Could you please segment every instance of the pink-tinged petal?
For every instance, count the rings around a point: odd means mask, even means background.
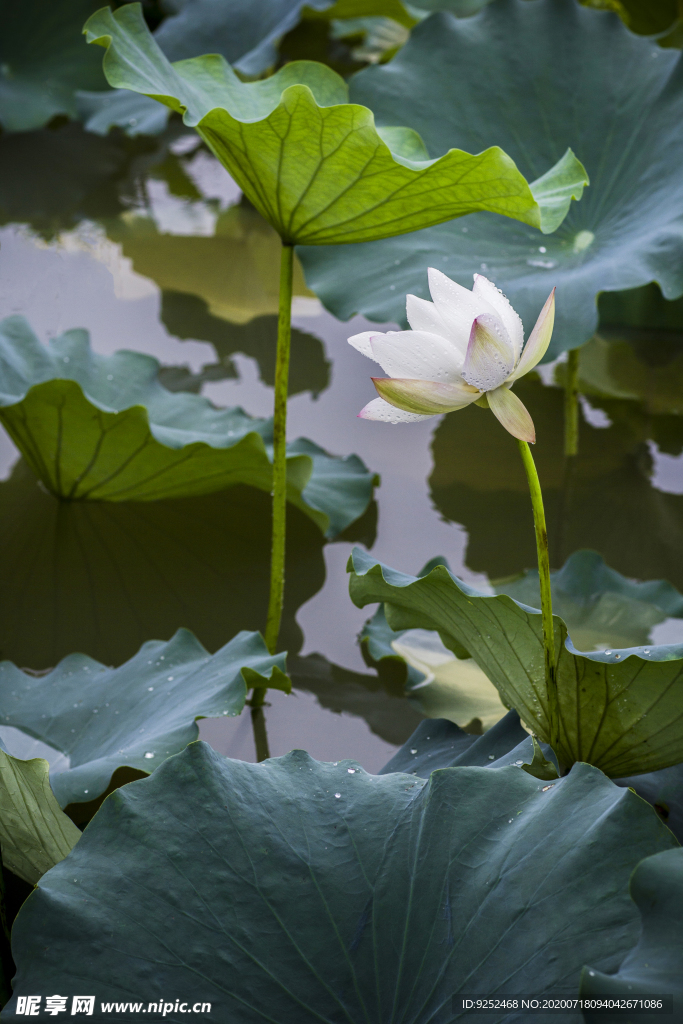
[[[408,294],[406,298],[406,315],[411,328],[415,331],[424,331],[444,337],[451,340],[447,326],[433,302]],[[462,350],[463,358],[466,349],[466,345]]]
[[[435,380],[443,382],[459,381],[464,358],[453,345],[443,337],[423,331],[404,331],[375,336],[369,341],[373,359],[379,363],[388,376],[424,380]]]
[[[487,393],[488,404],[491,410],[505,429],[515,437],[529,443],[535,443],[535,430],[533,422],[526,408],[519,398],[506,387],[500,387]]]
[[[454,411],[465,407],[475,401],[479,396],[479,391],[465,384],[445,383],[423,380],[388,378],[372,378],[378,394],[391,405],[410,413],[429,416]]]
[[[411,423],[420,422],[432,418],[431,416],[414,414],[397,408],[391,405],[382,398],[376,398],[366,405],[357,416],[372,421],[389,423],[393,424],[404,423]]]
[[[555,287],[546,302],[528,339],[520,360],[509,380],[515,380],[527,373],[540,361],[547,351],[552,335],[555,313]]]
[[[375,357],[370,346],[371,339],[378,337],[384,336],[383,332],[370,331],[357,334],[348,338],[348,343],[363,355],[376,361]]]
[[[486,300],[493,308],[505,326],[513,346],[516,362],[521,354],[524,342],[524,332],[522,320],[519,315],[514,309],[505,295],[497,288],[495,284],[482,275],[475,273],[474,278],[473,294]]]
[[[472,325],[466,358],[462,371],[462,377],[466,382],[482,391],[488,392],[500,386],[509,376],[515,364],[515,353],[505,326],[496,315],[482,314],[475,319]]]
[[[477,316],[484,313],[495,314],[495,309],[483,298],[458,284],[436,269],[430,268],[428,272],[429,287],[436,309],[446,326],[449,339],[464,352],[468,344],[472,323]]]

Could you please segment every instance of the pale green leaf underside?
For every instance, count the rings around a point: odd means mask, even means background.
[[[348,102],[348,90],[342,79],[324,65],[304,61],[288,64],[270,78],[252,83],[241,82],[221,55],[208,55],[170,64],[148,31],[138,4],[128,4],[113,13],[105,8],[90,18],[84,30],[89,41],[108,48],[103,67],[110,85],[149,95],[182,114],[186,124],[196,129],[264,217],[287,243],[318,245],[367,241],[406,233],[480,210],[494,211],[547,231],[554,231],[568,211],[572,197],[579,198],[588,179],[580,162],[569,152],[534,185],[530,186],[507,155],[496,145],[475,156],[453,148],[438,160],[428,160],[414,133],[394,129],[391,136],[377,132],[371,110]],[[385,138],[399,149],[392,153]]]
[[[0,842],[3,865],[30,884],[36,884],[40,877],[69,853],[82,834],[61,809],[50,787],[48,761],[41,759],[19,760],[0,749]]]
[[[683,761],[683,646],[636,647],[607,652],[581,653],[574,648],[563,620],[554,616],[561,718],[561,736],[558,755],[566,764],[581,760],[595,765],[614,778],[655,771]],[[547,742],[549,737],[541,616],[539,612],[504,595],[486,596],[456,579],[444,566],[438,566],[425,577],[418,579],[388,568],[356,549],[352,558],[351,597],[358,606],[379,601],[384,602],[388,621],[392,629],[421,628],[438,630],[445,645],[458,652],[466,649],[499,690],[504,703],[514,708],[541,739]]]
[[[106,358],[91,352],[87,331],[74,330],[52,340],[48,349],[41,345],[22,317],[11,317],[0,323],[0,420],[36,474],[54,494],[72,500],[147,501],[211,493],[242,482],[269,492],[272,486],[271,438],[273,421],[252,418],[240,409],[217,409],[201,396],[169,392],[158,382],[159,363],[152,357],[124,350]],[[301,438],[288,446],[288,499],[312,518],[327,536],[334,536],[364,512],[372,496],[373,476],[356,456],[333,458],[311,442]]]
[[[14,996],[39,991],[95,991],[100,999],[129,999],[129,992],[143,992],[146,1002],[176,991],[189,1001],[211,1001],[211,1019],[242,1024],[296,1024],[454,1021],[453,995],[472,992],[576,994],[583,964],[614,972],[637,940],[638,914],[626,891],[629,876],[641,858],[672,849],[675,840],[646,803],[584,764],[549,789],[517,767],[449,769],[434,773],[428,783],[407,774],[369,775],[356,762],[318,763],[300,750],[259,765],[226,759],[199,742],[168,761],[148,779],[132,783],[108,797],[68,860],[43,879],[14,924],[13,950],[18,969]],[[566,1024],[581,1024],[579,1013],[565,1016]],[[487,1018],[500,1024],[508,1013]]]
[[[66,755],[66,767],[57,765],[50,781],[60,805],[91,802],[105,792],[115,771],[123,766],[150,773],[171,754],[176,754],[198,736],[196,718],[240,715],[249,689],[255,685],[290,690],[283,654],[270,656],[259,633],[243,631],[211,656],[189,630],[181,629],[168,642],[148,641],[133,658],[116,668],[108,667],[83,654],[70,654],[49,673],[36,677],[3,660],[0,664],[0,725],[11,726]],[[5,735],[7,747],[21,755],[21,737]],[[47,764],[39,760],[29,764]]]

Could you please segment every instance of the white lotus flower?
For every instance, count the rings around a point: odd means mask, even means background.
[[[524,405],[510,389],[516,380],[535,367],[547,350],[552,334],[554,319],[554,288],[545,304],[525,345],[522,321],[502,292],[484,276],[475,273],[472,292],[431,267],[428,273],[432,302],[408,294],[406,308],[411,330],[395,332],[365,332],[347,339],[352,346],[381,365],[388,378],[372,378],[380,397],[370,402],[359,414],[360,418],[393,423],[417,422],[438,414],[462,409],[474,402],[486,403],[504,427],[515,437],[531,443],[536,442],[533,421]]]

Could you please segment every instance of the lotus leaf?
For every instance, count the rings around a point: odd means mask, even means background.
[[[103,68],[110,84],[152,96],[183,115],[184,124],[195,128],[257,209],[287,243],[322,245],[389,237],[481,209],[493,210],[552,232],[567,214],[572,198],[579,198],[587,181],[584,168],[569,150],[541,169],[539,178],[530,186],[504,152],[495,146],[475,156],[454,149],[432,161],[416,131],[397,128],[377,131],[372,111],[349,102],[345,81],[322,64],[306,61],[289,63],[268,79],[243,84],[222,57],[210,55],[171,65],[145,26],[139,4],[127,4],[114,13],[105,8],[89,19],[85,29],[88,41],[107,48]]]
[[[97,7],[95,0],[25,0],[19,4],[9,2],[2,5],[3,28],[0,46],[0,123],[6,132],[25,131],[40,128],[57,115],[77,116],[75,89],[106,89],[106,83],[98,61],[83,46],[79,36],[79,29],[83,22]]]
[[[85,130],[101,135],[107,135],[111,128],[116,126],[122,129],[130,137],[141,135],[158,135],[166,129],[171,112],[147,97],[134,94],[127,89],[92,92],[81,90],[76,95],[76,104],[79,116],[83,119]]]
[[[627,894],[627,877],[643,857],[671,849],[676,841],[644,802],[588,765],[576,765],[570,775],[549,788],[515,767],[453,769],[435,773],[428,782],[401,773],[370,777],[355,762],[319,763],[300,750],[259,765],[225,759],[200,742],[165,763],[148,779],[132,783],[109,797],[67,860],[43,877],[14,922],[13,941],[18,971],[7,1013],[14,1013],[16,995],[38,991],[87,990],[100,999],[129,999],[132,992],[145,993],[145,1000],[186,999],[212,1002],[211,1017],[251,1022],[398,1020],[400,1014],[418,1024],[459,1018],[455,996],[475,991],[576,993],[584,963],[614,972],[637,939],[637,912]],[[566,1019],[579,1024],[579,1013]]]
[[[552,287],[557,285],[557,314],[548,359],[588,341],[597,326],[596,296],[602,291],[634,288],[656,279],[668,300],[683,294],[683,247],[681,231],[683,180],[677,170],[683,155],[683,139],[677,128],[683,114],[683,79],[679,54],[629,32],[615,14],[583,8],[572,0],[495,0],[473,18],[460,19],[446,13],[432,15],[413,30],[410,41],[389,64],[365,69],[350,82],[351,100],[371,106],[380,125],[400,123],[419,130],[430,153],[442,154],[454,143],[476,152],[495,142],[511,155],[526,177],[535,177],[570,145],[585,163],[592,186],[552,236],[544,239],[536,230],[483,212],[388,242],[376,241],[362,246],[299,250],[309,284],[330,310],[344,320],[357,311],[375,320],[405,322],[405,293],[427,297],[427,267],[436,267],[470,289],[473,272],[482,272],[504,290],[529,332]]]
[[[166,0],[165,6],[169,14],[153,35],[169,61],[179,61],[206,53],[220,54],[243,74],[257,76],[275,64],[277,59],[276,45],[280,38],[296,25],[305,4],[317,12],[331,6],[334,0],[266,0],[255,4],[250,0],[230,0],[229,4],[221,0]]]
[[[249,687],[256,685],[290,690],[290,682],[284,673],[285,654],[270,656],[259,633],[241,632],[215,654],[211,656],[190,632],[181,628],[169,642],[148,641],[135,656],[118,668],[109,668],[83,654],[71,654],[49,673],[38,676],[24,672],[8,661],[0,662],[0,721],[43,742],[69,757],[68,767],[52,774],[52,788],[61,806],[91,802],[105,792],[115,771],[123,766],[149,773],[169,755],[176,753],[198,737],[197,718],[241,714]]]
[[[231,207],[217,218],[214,234],[209,236],[173,235],[161,232],[149,218],[136,217],[107,224],[108,237],[122,245],[123,255],[131,259],[136,272],[155,281],[162,290],[195,295],[205,301],[214,316],[242,324],[262,315],[276,313],[278,308],[279,265],[281,246],[277,235],[255,210],[240,204]],[[305,283],[301,269],[295,259],[293,290],[295,296],[314,298]]]
[[[588,997],[600,994],[626,998],[632,993],[658,995],[665,993],[673,996],[673,1019],[683,1013],[683,981],[680,966],[683,955],[683,850],[666,851],[647,858],[638,865],[630,881],[630,893],[642,916],[642,931],[637,946],[627,954],[616,975],[607,974],[592,968],[583,968],[580,987],[581,995]],[[585,1015],[586,1024],[614,1024],[624,1014],[593,1013],[589,1011]],[[645,1015],[632,1014],[631,1018],[634,1022],[645,1020]]]
[[[683,645],[665,645],[581,653],[573,646],[563,619],[554,615],[556,659],[561,721],[558,757],[565,765],[581,761],[594,764],[612,778],[655,771],[683,761],[683,722],[679,710],[683,687]],[[383,600],[389,624],[394,629],[416,628],[437,629],[444,643],[456,653],[466,650],[498,689],[505,704],[514,708],[541,740],[548,741],[549,731],[540,612],[503,595],[485,595],[459,580],[443,566],[437,566],[425,578],[412,577],[384,566],[356,548],[350,563],[352,600],[359,606]]]
[[[601,426],[580,415],[580,446],[570,478],[565,477],[563,451],[563,392],[528,377],[519,381],[514,389],[530,411],[536,425],[538,441],[533,452],[544,494],[552,565],[560,567],[572,550],[589,547],[600,552],[610,566],[627,576],[644,580],[665,577],[683,591],[683,496],[657,490],[650,481],[654,466],[649,440],[675,455],[683,447],[683,417],[649,415],[633,400],[589,400],[605,412]],[[514,575],[536,562],[536,549],[526,481],[515,441],[505,433],[490,412],[473,407],[444,418],[433,436],[432,449],[434,468],[429,482],[432,500],[444,518],[462,524],[468,532],[467,566],[495,580]]]
[[[534,755],[533,740],[523,728],[516,711],[511,711],[480,738],[467,733],[447,719],[431,719],[421,722],[379,774],[402,771],[428,779],[432,771],[443,768],[476,765],[486,767],[498,767],[508,764],[524,767],[524,763],[532,760]],[[683,763],[663,770],[614,780],[617,785],[630,788],[651,804],[679,841],[683,839]],[[554,755],[547,745],[542,745],[541,751],[554,765]]]
[[[158,361],[149,356],[123,351],[106,358],[91,352],[87,331],[73,330],[51,341],[48,350],[41,345],[22,317],[9,317],[0,326],[0,419],[37,475],[54,494],[71,500],[144,501],[209,493],[240,482],[271,492],[272,468],[269,453],[272,421],[251,418],[240,409],[219,410],[199,395],[170,393],[158,382]],[[335,460],[311,442],[301,438],[288,446],[289,499],[332,537],[364,513],[372,496],[373,476],[356,456]]]
[[[238,631],[262,629],[268,601],[271,511],[269,494],[243,484],[211,495],[154,502],[63,502],[46,491],[21,459],[7,481],[0,482],[0,576],[3,580],[3,614],[0,618],[0,649],[6,658],[35,670],[49,668],[73,651],[84,651],[105,664],[118,665],[132,657],[149,637],[167,637],[186,625],[211,653]],[[325,581],[324,537],[306,514],[290,506],[288,512],[289,541],[286,566],[288,586],[283,623],[283,650],[299,651],[304,637],[294,617],[300,606],[313,597]]]
[[[212,343],[220,360],[216,370],[225,370],[221,377],[236,376],[229,372],[232,365],[231,355],[240,352],[256,360],[261,380],[268,386],[274,386],[274,375],[277,323],[275,316],[260,316],[246,324],[234,324],[212,315],[204,301],[196,296],[170,291],[162,293],[161,318],[171,334],[182,339],[204,340]],[[290,396],[309,390],[315,398],[329,386],[331,368],[321,341],[313,335],[294,328],[291,334],[291,348],[288,392]],[[208,373],[214,368],[209,366],[203,369]]]
[[[47,871],[68,854],[80,837],[80,831],[60,808],[50,787],[48,762],[42,759],[20,760],[13,757],[4,750],[0,750],[0,839],[3,865],[32,885]]]

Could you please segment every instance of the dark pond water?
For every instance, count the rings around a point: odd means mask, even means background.
[[[178,124],[154,142],[88,135],[76,124],[0,139],[0,317],[22,313],[42,340],[75,326],[89,329],[94,350],[106,354],[125,348],[153,354],[163,363],[162,379],[168,387],[199,390],[218,406],[239,405],[254,416],[271,414],[278,243],[214,159]],[[303,746],[319,759],[357,758],[370,772],[382,766],[420,720],[419,709],[382,687],[362,660],[356,637],[369,612],[355,608],[347,596],[346,563],[354,542],[366,545],[381,561],[413,573],[435,555],[446,556],[453,570],[476,586],[517,573],[535,564],[534,538],[526,486],[514,443],[487,414],[474,407],[445,419],[404,427],[365,423],[355,415],[374,394],[368,362],[345,343],[349,335],[368,328],[363,319],[341,324],[310,295],[298,273],[288,436],[307,436],[337,455],[356,453],[382,478],[375,505],[335,543],[324,543],[317,528],[295,509],[290,512],[286,605],[282,641],[293,654],[294,694],[270,693],[267,720],[272,754]],[[267,601],[269,542],[268,496],[244,486],[206,497],[150,503],[60,503],[39,485],[4,432],[0,436],[0,574],[3,580],[0,643],[3,655],[25,668],[44,669],[71,651],[82,650],[108,664],[121,664],[147,639],[165,639],[185,625],[213,652],[239,630],[263,628]],[[549,366],[517,388],[535,421],[539,440],[535,453],[545,492],[555,566],[577,548],[596,548],[614,569],[637,579],[666,578],[683,589],[683,380],[678,347],[663,349],[645,366],[634,396],[582,398],[580,454],[569,489],[562,473],[562,396]],[[201,722],[201,736],[224,754],[254,760],[250,721],[243,717]],[[683,640],[683,622],[671,619],[654,626],[649,642]],[[628,340],[602,341],[613,353]]]

